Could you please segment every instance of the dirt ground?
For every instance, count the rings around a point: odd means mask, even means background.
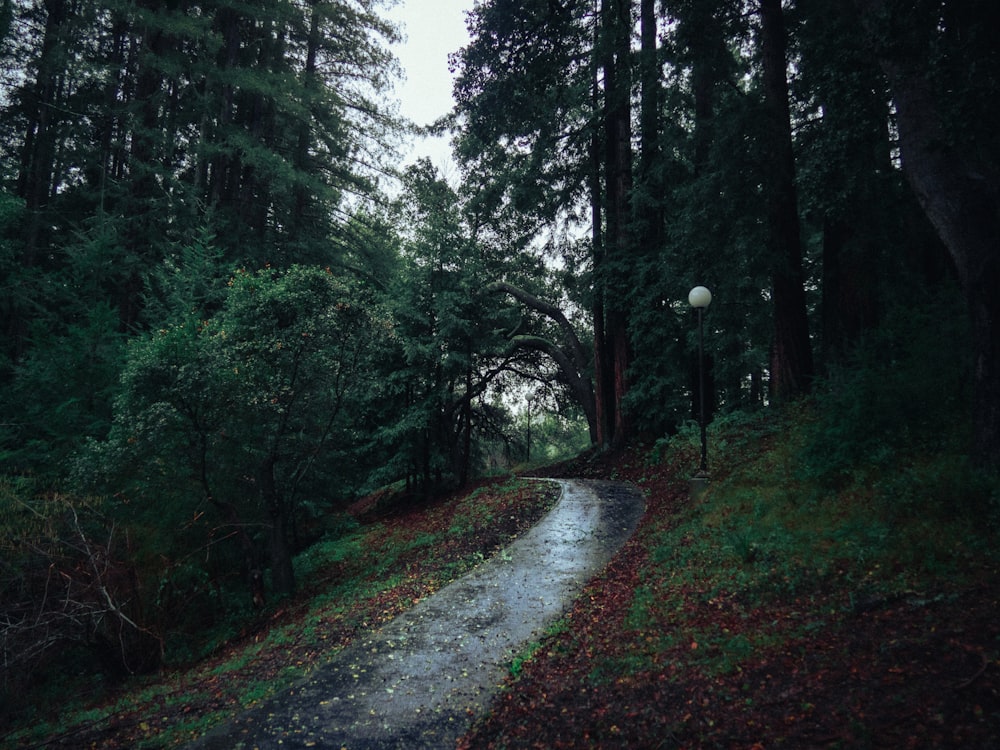
[[[961,589],[911,593],[893,599],[862,602],[844,613],[844,591],[832,589],[803,601],[791,600],[767,609],[747,609],[738,602],[706,601],[692,590],[686,616],[703,618],[703,629],[714,628],[731,636],[769,631],[780,637],[792,620],[809,635],[774,639],[775,646],[750,655],[731,673],[708,676],[698,668],[697,643],[681,643],[660,667],[609,680],[595,678],[595,665],[607,658],[626,658],[617,645],[644,559],[640,530],[578,600],[569,617],[574,627],[546,646],[502,696],[491,715],[463,740],[461,748],[955,748],[982,750],[1000,748],[1000,575],[988,566],[979,571],[976,584]],[[641,479],[651,502],[645,521],[688,502],[687,487],[671,476],[649,477],[647,471],[597,463],[572,464],[564,472]]]
[[[488,713],[458,743],[458,748],[796,748],[956,748],[982,750],[1000,748],[1000,573],[984,564],[963,586],[911,593],[895,598],[860,602],[846,610],[843,590],[818,591],[807,601],[777,601],[765,610],[746,607],[744,602],[705,598],[693,583],[684,617],[737,639],[743,634],[773,633],[772,646],[747,654],[738,667],[725,673],[706,674],[698,657],[705,644],[681,642],[658,664],[601,676],[600,664],[630,664],[622,636],[630,605],[648,559],[643,541],[644,525],[689,503],[686,484],[669,475],[652,476],[635,461],[619,456],[607,461],[581,461],[548,473],[639,482],[647,498],[647,511],[636,532],[601,574],[590,582],[567,615],[568,629],[545,638],[536,654],[506,684]],[[140,719],[124,714],[115,718],[116,726],[93,727],[58,737],[48,747],[132,748]],[[225,706],[210,690],[204,701],[161,707],[163,724]],[[244,677],[268,677],[302,654],[277,653],[248,665]],[[477,541],[491,555],[502,529],[519,533],[519,520],[505,513],[492,531]],[[408,594],[396,591],[390,601],[373,603],[371,610],[398,613]],[[330,643],[345,643],[358,634],[331,634]],[[405,515],[381,519],[387,523],[409,523]],[[298,615],[291,609],[279,615],[287,620]]]
[[[434,593],[387,624],[361,636],[308,678],[224,725],[191,746],[200,750],[232,750],[298,747],[398,748],[408,750],[453,747],[475,717],[484,713],[514,658],[566,611],[587,581],[602,569],[632,532],[645,507],[639,491],[617,483],[562,481],[562,494],[555,507],[510,545],[466,575]]]

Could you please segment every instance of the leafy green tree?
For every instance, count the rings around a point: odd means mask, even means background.
[[[118,316],[114,337],[160,326],[165,285],[163,269],[199,247],[213,251],[200,259],[205,283],[229,274],[236,265],[284,267],[300,261],[341,266],[357,247],[347,203],[362,204],[374,195],[376,177],[385,171],[390,137],[399,128],[378,96],[388,87],[394,64],[385,46],[397,34],[372,4],[347,0],[234,4],[209,0],[170,2],[107,0],[35,0],[2,5],[11,28],[0,48],[8,89],[0,107],[0,164],[11,211],[19,211],[18,230],[2,253],[5,324],[5,382],[20,379],[14,402],[35,392],[38,403],[21,405],[33,421],[73,399],[77,410],[90,403],[97,411],[88,418],[93,429],[109,413],[109,403],[73,393],[49,394],[32,390],[27,378],[80,370],[68,346],[66,336],[111,308]],[[16,430],[4,429],[4,451],[18,450]],[[65,420],[44,419],[50,431]],[[25,424],[29,418],[15,415],[10,423]],[[33,351],[57,341],[51,352]],[[109,394],[103,379],[95,388]]]
[[[88,0],[16,4],[14,24],[20,33],[8,36],[2,53],[16,84],[2,110],[6,162],[17,174],[7,175],[28,210],[23,265],[59,268],[65,244],[83,233],[115,238],[116,258],[105,274],[125,329],[136,325],[141,311],[144,272],[168,254],[172,243],[191,243],[187,228],[207,222],[230,263],[287,265],[294,262],[328,262],[331,237],[345,217],[340,208],[346,196],[371,196],[396,126],[378,97],[388,86],[394,63],[384,44],[397,33],[369,4],[335,1],[230,4],[211,0],[170,3]]]
[[[404,222],[413,229],[402,241],[402,267],[389,292],[399,349],[390,376],[400,417],[386,427],[383,438],[396,446],[397,458],[387,470],[396,478],[405,476],[425,490],[446,480],[464,483],[471,475],[474,435],[480,422],[477,402],[503,367],[504,340],[498,335],[494,309],[489,303],[483,265],[457,196],[426,159],[407,169],[402,206]]]
[[[211,536],[225,528],[240,545],[247,577],[259,566],[261,542],[270,561],[272,586],[281,594],[289,593],[296,587],[291,563],[295,519],[308,502],[328,505],[361,480],[350,469],[355,446],[364,443],[364,428],[354,419],[365,399],[373,369],[369,360],[378,349],[386,328],[371,300],[324,269],[297,266],[285,271],[236,272],[221,310],[207,321],[194,316],[155,332],[131,347],[109,441],[97,444],[81,465],[95,457],[111,489],[121,489],[136,504],[177,503],[179,517],[213,513],[213,526],[196,525]],[[205,539],[181,542],[195,547]]]
[[[160,265],[151,269],[144,275],[143,288],[147,291],[143,301],[144,319],[148,327],[161,326],[170,323],[181,323],[189,319],[206,320],[219,311],[225,299],[232,270],[226,267],[222,251],[215,236],[208,227],[209,221],[189,243],[172,245]]]
[[[55,482],[66,476],[73,456],[89,438],[102,438],[111,425],[113,396],[116,391],[125,338],[118,331],[117,311],[100,303],[93,310],[82,311],[81,319],[60,330],[52,330],[39,321],[33,325],[29,337],[31,348],[14,369],[14,377],[4,390],[2,399],[5,409],[4,442],[7,447],[0,457],[7,471],[44,476]]]
[[[458,73],[455,85],[457,134],[456,153],[465,169],[464,181],[472,193],[472,210],[485,216],[500,215],[527,234],[548,225],[552,217],[576,208],[575,202],[586,194],[591,167],[591,134],[596,116],[592,109],[594,17],[589,3],[495,0],[479,4],[469,17],[471,42],[451,58]]]
[[[112,404],[123,356],[125,337],[120,330],[118,311],[103,295],[104,267],[108,261],[108,248],[101,241],[85,242],[67,251],[62,269],[26,268],[21,262],[22,241],[10,235],[4,244],[9,251],[0,262],[3,274],[2,299],[10,317],[6,343],[7,366],[0,378],[0,404],[6,417],[0,430],[0,463],[4,471],[43,477],[55,484],[67,474],[69,460],[86,439],[104,436],[110,425]],[[15,221],[22,215],[16,200],[9,219]],[[6,229],[13,236],[13,225]]]
[[[200,69],[208,99],[197,114],[198,140],[190,144],[198,169],[185,177],[201,189],[200,198],[216,212],[218,236],[224,237],[231,256],[252,263],[326,262],[324,248],[345,195],[367,195],[384,157],[371,145],[388,149],[387,135],[393,124],[376,97],[387,88],[391,59],[379,40],[394,38],[396,32],[364,3],[340,2],[260,3],[237,7],[223,2],[214,9],[214,60]],[[254,238],[259,249],[254,257],[247,256],[247,238]]]
[[[238,398],[229,425],[242,436],[241,465],[253,468],[249,474],[267,516],[273,585],[280,593],[289,593],[294,587],[289,538],[294,511],[303,492],[319,491],[310,481],[314,469],[352,447],[355,428],[350,419],[355,403],[360,402],[371,371],[367,366],[371,351],[378,346],[378,326],[371,305],[326,271],[295,266],[279,276],[266,270],[253,275],[238,272],[218,323],[217,337]],[[341,479],[356,482],[349,472],[342,472]]]
[[[503,0],[478,5],[471,18],[472,42],[454,58],[461,71],[456,86],[460,132],[457,151],[469,170],[470,180],[494,206],[519,208],[536,220],[526,228],[534,235],[560,217],[574,217],[581,209],[587,210],[591,233],[590,276],[587,304],[593,318],[595,364],[596,422],[599,442],[607,447],[625,441],[629,432],[623,402],[628,386],[627,374],[630,351],[626,297],[633,265],[636,236],[631,204],[632,170],[630,89],[632,78],[630,41],[632,2],[608,0],[596,8],[587,2],[513,4]]]

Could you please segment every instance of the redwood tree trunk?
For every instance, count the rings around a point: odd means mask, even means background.
[[[629,426],[623,404],[628,388],[627,373],[629,364],[628,319],[625,297],[629,286],[621,273],[632,250],[631,206],[632,174],[630,84],[630,57],[631,3],[627,0],[602,0],[603,29],[607,36],[602,63],[604,77],[605,193],[606,216],[605,261],[601,282],[605,295],[605,322],[603,348],[607,364],[604,382],[603,397],[610,408],[611,423],[610,448],[620,447],[628,440]]]
[[[919,16],[920,8],[897,8],[881,0],[857,0],[866,29],[877,46],[881,68],[887,78],[895,107],[902,169],[922,208],[950,253],[966,298],[974,340],[972,458],[978,467],[994,472],[1000,469],[1000,333],[996,329],[1000,306],[1000,193],[995,164],[979,164],[979,158],[990,159],[991,150],[978,150],[974,140],[961,147],[943,122],[945,108],[959,105],[960,80],[943,92],[934,87],[936,55],[949,35],[964,34],[964,40],[952,39],[952,75],[957,71],[985,73],[995,70],[996,49],[994,37],[977,37],[969,32],[974,28],[992,30],[996,15],[996,4],[951,4],[943,10],[953,12],[943,19],[937,9]]]
[[[595,445],[605,449],[610,443],[612,431],[611,413],[605,384],[608,367],[605,339],[605,311],[603,290],[599,280],[595,279],[592,309],[594,336]],[[590,164],[589,185],[591,216],[591,239],[593,251],[593,265],[596,270],[604,263],[604,235],[602,218],[601,151],[600,136],[596,127],[591,137],[589,158]],[[592,109],[595,114],[600,111],[600,100],[598,80],[598,67],[594,65],[591,96]],[[595,50],[599,43],[599,33],[595,33]]]
[[[780,400],[808,392],[813,375],[813,360],[809,336],[797,201],[786,73],[786,40],[781,0],[761,0],[761,37],[768,151],[765,172],[768,228],[772,265],[772,301],[774,308],[774,333],[771,369],[772,396]]]
[[[35,82],[25,87],[30,93],[27,102],[27,123],[24,134],[20,168],[17,184],[17,193],[24,201],[27,221],[22,233],[26,250],[22,258],[22,264],[30,268],[43,255],[49,232],[48,205],[52,192],[58,145],[58,119],[63,111],[62,100],[65,74],[65,28],[70,10],[64,0],[49,0],[44,3],[45,24],[40,56],[36,63]]]
[[[639,220],[638,233],[640,238],[637,244],[640,251],[653,258],[657,256],[663,243],[663,226],[662,181],[657,175],[655,167],[659,159],[660,143],[660,117],[663,98],[657,40],[657,19],[654,0],[640,0],[641,47],[639,68],[641,84],[640,123],[640,148],[636,196],[636,212]]]
[[[1000,470],[1000,345],[996,322],[1000,316],[1000,189],[978,170],[971,168],[967,160],[949,146],[928,78],[918,69],[884,59],[882,66],[888,76],[896,108],[903,170],[921,205],[953,258],[966,299],[971,319],[974,343],[973,398],[974,460],[981,468]]]

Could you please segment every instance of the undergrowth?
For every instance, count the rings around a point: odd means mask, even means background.
[[[691,424],[635,462],[618,461],[612,471],[648,490],[649,513],[622,556],[629,561],[614,594],[623,604],[611,638],[584,646],[587,684],[604,688],[644,680],[682,685],[693,680],[739,677],[775,653],[794,663],[818,638],[850,629],[862,614],[901,600],[914,609],[972,590],[1000,567],[1000,553],[994,543],[1000,522],[1000,482],[977,471],[967,462],[967,424],[944,417],[956,404],[929,405],[918,421],[911,420],[914,394],[884,403],[876,437],[866,433],[866,409],[840,409],[856,395],[866,403],[879,402],[879,388],[896,388],[897,378],[876,379],[843,371],[835,383],[821,384],[817,397],[778,409],[719,417],[709,428],[711,479],[707,491],[692,499],[675,486],[698,466],[699,430]],[[315,583],[299,603],[286,603],[265,622],[194,670],[134,683],[125,694],[101,706],[68,705],[62,715],[9,738],[27,744],[80,725],[118,715],[132,717],[134,746],[169,746],[196,735],[221,716],[265,699],[280,685],[299,678],[359,630],[374,627],[497,551],[510,540],[493,531],[523,518],[526,508],[542,508],[536,485],[514,479],[500,488],[488,487],[427,510],[412,522],[387,521],[343,529],[298,557],[296,574]],[[587,620],[565,619],[553,633],[512,656],[511,678],[523,678],[540,659],[568,657],[586,639]],[[156,718],[169,705],[175,722],[165,727]],[[199,709],[188,714],[178,703],[196,701]],[[273,659],[274,669],[261,670],[257,661]],[[610,607],[598,617],[603,624],[613,617]],[[858,438],[859,444],[838,447],[838,441]]]
[[[108,724],[117,726],[112,744],[90,743],[102,747],[164,748],[185,743],[235,711],[259,704],[284,686],[301,679],[365,629],[376,627],[500,550],[555,502],[558,487],[515,478],[499,478],[470,493],[406,512],[395,511],[391,521],[362,524],[338,518],[336,532],[308,548],[295,559],[296,575],[307,584],[298,598],[276,602],[233,639],[217,642],[213,655],[188,668],[175,668],[155,676],[136,678],[112,690],[107,686],[97,693],[71,681],[59,682],[60,694],[34,697],[35,710],[27,720],[0,732],[3,747],[29,747],[107,730]]]
[[[834,417],[814,400],[791,406],[782,411],[722,418],[711,427],[709,438],[713,451],[710,488],[676,515],[653,517],[643,532],[650,563],[643,569],[625,622],[644,657],[617,666],[629,674],[657,668],[682,646],[688,650],[687,664],[710,674],[730,674],[759,650],[780,646],[876,604],[903,597],[917,599],[973,585],[977,577],[1000,560],[994,541],[1000,517],[998,480],[976,472],[959,452],[964,437],[960,427],[938,426],[938,451],[926,451],[924,442],[891,437],[886,448],[866,462],[854,457],[850,472],[839,472],[831,482],[830,461],[840,466],[841,457],[818,450]],[[698,437],[693,425],[651,454],[650,466],[697,466]],[[741,620],[754,619],[773,609],[772,629],[762,632],[744,632],[737,626]]]

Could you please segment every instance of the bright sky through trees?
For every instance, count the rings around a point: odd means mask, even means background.
[[[452,76],[448,69],[448,55],[467,44],[466,12],[472,9],[474,0],[403,0],[387,13],[391,19],[401,24],[405,42],[394,49],[404,70],[406,78],[397,88],[402,114],[420,125],[427,125],[449,112],[452,107]],[[407,163],[426,155],[445,176],[451,171],[450,146],[446,137],[418,139],[406,156]]]

